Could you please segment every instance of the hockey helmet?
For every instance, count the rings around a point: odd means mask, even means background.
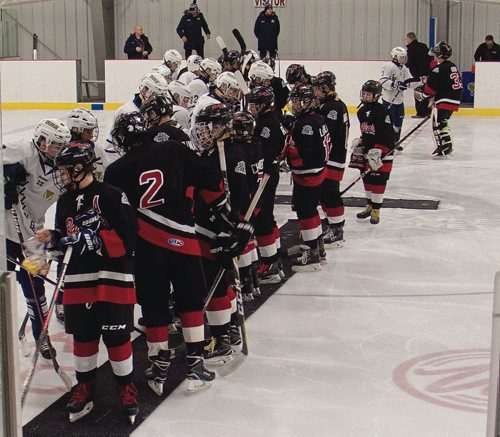
[[[304,66],[299,64],[290,64],[286,71],[286,80],[288,84],[294,85],[298,82],[305,83],[307,80]]]
[[[89,111],[83,108],[76,108],[69,112],[66,119],[66,125],[70,130],[73,140],[81,139],[80,140],[96,142],[98,138],[99,131],[97,118]]]
[[[224,72],[219,75],[215,81],[215,86],[221,97],[225,103],[233,103],[239,101],[241,94],[241,92],[239,84],[235,78],[234,73],[230,72]]]
[[[172,72],[169,67],[163,64],[162,64],[155,66],[151,69],[151,73],[157,73],[163,76],[167,82],[168,84],[172,79]]]
[[[242,140],[246,140],[250,139],[253,135],[255,126],[255,119],[249,112],[245,111],[239,111],[234,114],[232,118],[232,124],[231,137],[237,139]]]
[[[360,92],[360,98],[361,102],[366,103],[372,103],[378,101],[378,100],[381,96],[382,92],[382,86],[380,82],[379,81],[371,80],[367,80],[363,85]],[[366,101],[363,96],[363,92],[368,92],[372,94],[372,101],[370,102]]]
[[[141,108],[141,112],[146,120],[148,122],[152,125],[155,126],[159,124],[161,117],[171,115],[173,114],[173,106],[171,102],[165,96],[161,95],[159,96],[154,96],[147,101],[143,102]]]
[[[153,96],[158,95],[164,95],[167,91],[168,87],[168,83],[162,75],[158,73],[148,73],[141,81],[139,87],[139,91],[143,101],[149,99]]]
[[[120,114],[115,121],[114,125],[111,132],[111,136],[113,141],[113,145],[120,155],[129,151],[133,147],[141,144],[142,136],[147,130],[147,122],[143,115],[139,112],[128,113]]]
[[[201,153],[211,150],[215,147],[215,142],[220,139],[225,133],[230,132],[232,114],[229,108],[224,103],[219,103],[217,104],[210,104],[200,110],[196,116],[194,124],[191,130],[191,135],[193,144],[198,152]]]
[[[330,92],[334,92],[336,83],[336,77],[333,72],[329,71],[325,71],[320,73],[312,79],[312,85],[314,90],[320,91],[320,95],[324,97],[324,96]]]
[[[177,50],[173,49],[170,49],[165,52],[163,59],[166,66],[171,69],[172,72],[175,72],[179,66],[180,66],[182,61],[182,57],[181,55]]]
[[[401,47],[396,47],[391,50],[391,59],[395,62],[401,65],[402,65],[406,64],[407,60],[407,51],[405,48]]]
[[[210,81],[214,81],[218,75],[222,72],[222,68],[220,64],[214,59],[210,58],[204,58],[200,64],[200,69],[203,73]]]
[[[314,103],[315,98],[314,91],[311,85],[308,84],[298,83],[292,89],[290,93],[290,100],[292,113],[296,115],[300,114],[306,111],[311,109]]]
[[[87,142],[83,141],[71,141],[60,149],[54,160],[59,171],[54,172],[54,181],[56,186],[62,191],[75,188],[78,183],[84,178],[87,173],[92,173],[95,169],[96,156],[94,146]]]
[[[188,108],[191,104],[192,98],[192,93],[189,86],[178,80],[176,80],[171,82],[168,86],[168,93],[172,99],[174,103],[184,108]]]
[[[247,96],[248,108],[249,111],[254,117],[264,111],[270,108],[274,105],[274,101],[275,97],[273,92],[270,88],[263,86],[258,86],[253,88]]]
[[[259,85],[270,86],[272,80],[274,76],[274,73],[272,69],[269,65],[262,61],[256,61],[251,65],[248,73],[248,77],[251,82],[255,85]]]
[[[194,54],[195,55],[190,55],[187,59],[187,65],[188,71],[192,72],[193,73],[199,70],[200,69],[200,65],[203,59],[201,56]]]
[[[71,134],[68,127],[58,119],[42,119],[36,127],[33,137],[33,143],[38,150],[44,162],[52,166],[54,165],[54,159],[60,149],[70,141],[71,141]]]
[[[432,49],[431,47],[430,53],[438,58],[447,59],[451,57],[452,53],[452,49],[450,45],[445,41],[439,41]]]

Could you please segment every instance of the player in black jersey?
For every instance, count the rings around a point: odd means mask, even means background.
[[[185,143],[189,141],[189,137],[177,122],[171,118],[174,112],[172,103],[163,95],[158,95],[151,98],[144,102],[141,107],[141,113],[151,126],[143,140],[145,143],[154,142],[161,143],[168,140],[176,141]]]
[[[321,194],[321,202],[322,208],[327,218],[327,227],[323,237],[324,244],[343,245],[344,204],[340,194],[340,182],[343,178],[346,158],[347,144],[350,123],[346,105],[338,96],[335,90],[335,75],[328,70],[317,75],[312,81],[313,88],[316,96],[320,102],[318,113],[323,115],[330,135],[331,147],[325,171],[325,179],[322,185]]]
[[[363,180],[367,201],[367,205],[363,211],[357,214],[357,218],[362,219],[370,218],[370,223],[378,224],[380,220],[380,212],[387,183],[392,169],[393,155],[385,156],[394,146],[394,138],[392,124],[386,108],[378,102],[382,92],[382,87],[379,81],[369,80],[362,87],[360,95],[362,105],[357,113],[361,131],[361,138],[353,139],[353,147],[362,148],[361,155],[365,157],[363,170],[370,170]]]
[[[313,78],[308,74],[307,74],[303,65],[299,64],[290,64],[286,71],[286,81],[289,85],[294,86],[297,84],[311,84]]]
[[[292,90],[290,97],[291,108],[296,119],[287,137],[285,149],[286,158],[292,173],[293,183],[293,203],[299,222],[301,237],[307,248],[293,263],[292,269],[296,272],[321,270],[320,263],[319,242],[322,232],[321,221],[317,208],[320,201],[321,189],[325,175],[324,170],[331,146],[328,128],[325,123],[324,117],[316,112],[314,106],[315,98],[312,86],[298,83]],[[322,261],[326,263],[326,253],[322,252]]]
[[[259,249],[261,262],[257,271],[262,283],[276,283],[281,281],[280,269],[278,264],[280,244],[279,230],[274,219],[274,203],[276,191],[279,181],[279,157],[284,145],[285,131],[281,124],[278,114],[274,109],[274,95],[270,88],[259,86],[252,89],[248,97],[248,110],[256,119],[256,124],[254,134],[262,143],[263,165],[263,171],[271,176],[262,194],[260,201],[260,209],[254,219],[255,233]]]
[[[37,231],[37,238],[51,247],[62,250],[71,245],[73,250],[64,281],[65,291],[63,301],[65,312],[65,326],[67,334],[72,334],[77,383],[67,406],[70,421],[75,421],[92,411],[96,384],[97,362],[99,343],[101,336],[107,348],[110,361],[125,412],[132,424],[138,412],[137,391],[132,381],[133,366],[130,333],[133,329],[133,313],[136,300],[132,264],[132,253],[134,249],[137,229],[135,213],[123,191],[106,183],[97,181],[93,174],[96,158],[93,146],[82,141],[70,143],[59,152],[54,160],[60,171],[60,186],[67,191],[58,199],[56,211],[56,231],[44,230]]]
[[[436,157],[441,157],[449,155],[453,149],[451,134],[449,124],[449,120],[454,112],[458,111],[463,91],[463,85],[458,67],[448,59],[452,54],[452,48],[446,41],[440,41],[431,51],[436,58],[437,64],[432,70],[428,78],[424,87],[424,94],[420,97],[434,96],[434,103],[437,109],[437,120],[433,124],[433,131],[437,146],[432,155]]]

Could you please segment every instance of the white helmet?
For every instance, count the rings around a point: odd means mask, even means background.
[[[219,75],[215,81],[215,85],[220,93],[222,98],[226,103],[239,101],[240,97],[241,91],[239,84],[235,78],[234,73],[230,72],[224,72]]]
[[[198,55],[190,55],[187,59],[187,65],[188,71],[193,72],[193,73],[199,70],[200,69],[200,65],[203,59]]]
[[[272,69],[269,65],[262,61],[258,61],[253,63],[250,67],[248,75],[249,79],[256,85],[264,85],[268,86],[273,78],[274,77],[274,73]]]
[[[166,66],[170,68],[174,73],[180,65],[182,61],[182,57],[181,55],[177,50],[173,49],[170,49],[165,52],[164,57],[164,62]]]
[[[77,108],[70,111],[67,116],[66,121],[66,125],[70,130],[73,139],[83,139],[82,135],[85,131],[92,130],[92,136],[88,139],[94,142],[98,140],[97,139],[99,134],[98,123],[97,119],[91,112],[86,109],[82,108]]]
[[[259,54],[253,50],[248,50],[244,55],[241,70],[244,74],[248,65],[249,68],[254,62],[261,60]]]
[[[33,137],[33,143],[40,153],[45,162],[52,165],[54,164],[54,159],[58,151],[66,144],[71,141],[71,133],[67,126],[58,119],[42,119],[35,129]]]
[[[167,91],[168,83],[162,75],[158,73],[150,73],[143,77],[139,86],[139,91],[143,99],[143,101],[147,100],[151,97],[157,95],[164,95]]]
[[[200,65],[200,69],[208,78],[208,79],[212,81],[215,80],[218,75],[222,72],[222,68],[220,64],[214,59],[210,58],[206,58],[201,61]]]
[[[168,85],[168,89],[169,97],[173,100],[174,104],[187,108],[191,105],[192,93],[189,86],[178,80],[174,80]]]
[[[401,65],[406,64],[407,60],[407,51],[405,48],[401,47],[396,47],[391,50],[391,59]]]
[[[172,80],[172,72],[170,68],[163,64],[162,64],[155,66],[151,69],[151,73],[157,73],[163,76],[168,83]]]

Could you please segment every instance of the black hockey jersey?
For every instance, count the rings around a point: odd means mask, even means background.
[[[192,187],[197,187],[202,198],[210,205],[217,205],[226,202],[219,172],[183,144],[171,141],[161,143],[152,143],[133,149],[108,167],[105,174],[105,180],[114,185],[118,186],[126,192],[132,204],[137,210],[139,237],[153,244],[176,252],[201,256],[201,250],[195,234],[192,210],[192,200],[188,194]]]
[[[346,158],[348,136],[350,124],[347,108],[344,102],[337,97],[328,96],[319,108],[318,113],[324,116],[329,133],[331,142],[331,148],[326,166],[326,171],[325,178],[337,181],[341,181],[344,173]]]
[[[91,210],[97,212],[101,220],[101,225],[97,232],[103,243],[101,253],[91,252],[80,255],[73,253],[68,266],[64,284],[65,290],[63,300],[63,304],[80,304],[100,301],[121,304],[132,304],[136,302],[131,255],[135,247],[137,228],[135,213],[126,196],[120,189],[105,183],[94,180],[91,184],[83,189],[64,193],[57,202],[56,213],[56,227],[61,232],[62,236],[77,233],[82,225],[77,217]]]
[[[377,102],[369,104],[364,104],[358,109],[357,116],[359,121],[363,146],[365,155],[371,148],[377,148],[381,150],[383,155],[387,154],[393,147],[394,143],[394,138],[393,129],[387,109],[380,103]],[[382,159],[383,165],[377,172],[390,172],[392,169],[393,154]]]
[[[278,113],[274,111],[268,111],[258,115],[254,132],[254,136],[262,142],[263,166],[264,173],[271,174],[279,174],[278,158],[283,149],[286,132],[280,122]]]
[[[330,152],[331,144],[329,133],[324,117],[312,111],[299,115],[289,133],[287,139],[286,151],[287,161],[291,170],[294,183],[305,186],[316,186],[321,184],[325,178],[324,169]]]
[[[160,143],[167,141],[175,141],[187,143],[186,142],[190,141],[189,136],[183,131],[181,127],[176,121],[172,120],[157,126],[155,126],[148,130],[144,138],[144,142],[147,143],[153,142]]]
[[[246,212],[263,176],[263,167],[262,144],[260,139],[253,137],[251,141],[238,143],[241,147],[243,151],[246,167],[246,176],[248,188],[248,198],[244,205],[242,205],[242,213]]]
[[[428,78],[423,91],[428,95],[435,96],[435,103],[437,108],[453,111],[458,111],[463,91],[463,86],[460,74],[455,64],[447,59],[442,62],[434,66]]]

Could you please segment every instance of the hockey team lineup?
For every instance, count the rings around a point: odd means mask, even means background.
[[[411,140],[423,130],[431,130],[434,146],[428,160],[453,160],[450,118],[460,105],[462,85],[457,68],[449,59],[453,49],[443,40],[430,50],[433,58],[429,76],[412,77],[406,65],[406,48],[394,47],[378,78],[366,78],[360,89],[360,102],[356,112],[360,131],[352,130],[350,116],[332,70],[310,76],[302,64],[290,64],[285,81],[275,74],[275,59],[247,49],[242,35],[234,29],[241,50],[229,50],[221,37],[215,38],[223,54],[217,60],[192,54],[185,61],[177,50],[167,49],[162,63],[142,78],[130,101],[115,111],[109,132],[102,130],[95,113],[82,108],[71,109],[65,118],[43,118],[34,128],[33,137],[4,143],[3,152],[7,250],[9,270],[14,270],[26,301],[26,314],[19,332],[20,348],[31,364],[23,375],[22,404],[27,401],[38,368],[52,368],[68,392],[65,408],[70,423],[90,414],[99,401],[98,366],[99,341],[105,345],[125,419],[133,426],[141,408],[136,380],[146,381],[146,388],[160,398],[176,356],[184,360],[187,392],[206,390],[219,379],[236,372],[251,352],[245,325],[245,306],[261,298],[261,287],[287,282],[286,263],[295,274],[312,275],[327,266],[328,256],[350,242],[344,237],[345,215],[344,197],[356,183],[364,186],[365,206],[355,215],[361,226],[377,226],[383,219],[381,212],[393,167]],[[276,193],[284,179],[292,185],[292,210],[299,227],[298,244],[281,246],[280,228],[275,217]],[[53,316],[64,329],[73,352],[74,368],[59,366],[56,342],[52,342],[48,326]],[[404,128],[400,110],[405,92],[412,92],[418,100],[427,102],[432,114]],[[138,335],[146,336],[147,354],[139,358],[148,363],[145,374],[134,373],[132,340]],[[345,180],[346,167],[357,172],[353,179]],[[55,214],[53,223],[45,219],[49,208]]]

